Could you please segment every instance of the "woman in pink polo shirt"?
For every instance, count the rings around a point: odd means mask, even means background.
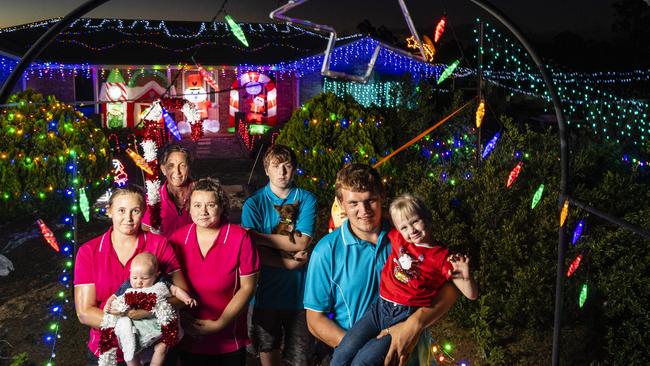
[[[170,276],[173,284],[187,291],[187,285],[173,249],[164,237],[156,234],[141,231],[140,227],[143,214],[145,210],[144,195],[138,188],[131,186],[115,189],[109,200],[107,212],[113,224],[104,234],[89,241],[80,247],[76,257],[74,277],[74,293],[76,310],[80,322],[91,327],[90,332],[88,365],[96,365],[98,361],[97,357],[102,349],[105,350],[112,345],[100,344],[101,326],[104,316],[103,308],[106,302],[125,280],[129,279],[132,259],[139,253],[150,252],[156,256],[160,266],[160,272]],[[150,312],[143,310],[130,310],[126,315],[133,319],[139,319],[151,316]],[[118,361],[122,361],[121,352],[118,352]],[[171,301],[173,305],[179,301]]]
[[[194,183],[190,201],[190,212],[193,223],[178,230],[169,238],[176,252],[191,293],[197,301],[198,306],[187,310],[189,314],[181,321],[186,334],[179,347],[182,364],[195,366],[208,365],[244,366],[246,361],[245,347],[250,343],[247,332],[246,316],[248,304],[256,289],[259,267],[259,258],[247,232],[238,225],[227,222],[228,198],[217,180],[206,177]]]
[[[192,184],[190,168],[190,155],[188,150],[177,144],[173,144],[167,146],[163,151],[160,161],[160,169],[166,179],[159,189],[161,204],[160,215],[161,221],[160,230],[160,234],[167,238],[179,228],[192,223],[188,208],[190,194],[192,188]],[[146,227],[151,227],[151,222],[150,212],[146,212],[142,221]]]

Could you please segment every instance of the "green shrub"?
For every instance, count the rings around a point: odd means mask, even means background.
[[[11,96],[8,101],[11,106],[0,112],[0,216],[4,219],[30,214],[35,210],[40,217],[60,212],[62,207],[70,202],[69,198],[65,198],[65,189],[72,184],[72,172],[68,167],[76,158],[77,162],[76,175],[79,186],[85,186],[90,199],[95,196],[104,185],[104,179],[109,171],[111,160],[107,141],[102,131],[91,123],[85,116],[52,97],[45,97],[33,91],[28,90]]]
[[[277,142],[291,147],[297,153],[299,170],[295,180],[298,185],[316,194],[320,207],[330,207],[334,193],[334,185],[337,171],[347,162],[358,162],[372,164],[386,154],[391,146],[392,130],[385,126],[385,119],[376,111],[366,109],[349,96],[342,100],[331,93],[325,93],[306,102],[302,108],[295,111],[291,118],[280,132]]]

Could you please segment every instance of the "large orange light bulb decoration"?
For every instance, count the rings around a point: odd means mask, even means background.
[[[485,100],[481,99],[476,111],[476,128],[480,128],[483,119],[485,114]]]
[[[126,151],[129,156],[134,162],[135,164],[148,174],[153,175],[153,171],[149,166],[146,160],[141,156],[130,148],[127,148]]]
[[[566,219],[568,214],[569,202],[570,201],[566,200],[565,201],[562,208],[560,216],[560,226],[564,226]]]
[[[60,250],[57,240],[53,233],[49,228],[44,222],[42,219],[39,219],[36,221],[39,226],[41,232],[47,242],[55,251],[59,252]]]

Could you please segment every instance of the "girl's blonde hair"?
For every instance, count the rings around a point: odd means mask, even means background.
[[[115,199],[119,196],[129,194],[133,194],[137,195],[139,199],[141,204],[141,208],[146,209],[145,196],[143,191],[140,187],[130,184],[123,187],[114,189],[108,201],[108,206],[111,207]]]
[[[399,196],[392,201],[389,208],[389,212],[394,223],[396,216],[398,215],[403,216],[410,216],[417,215],[424,221],[426,228],[430,230],[433,223],[433,219],[430,211],[427,207],[423,199],[420,198],[409,193],[406,193]]]

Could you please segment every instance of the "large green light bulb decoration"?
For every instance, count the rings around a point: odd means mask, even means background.
[[[579,306],[581,309],[584,305],[586,301],[588,292],[588,287],[587,283],[584,283],[582,286],[579,297]]]
[[[237,38],[241,43],[247,47],[249,46],[243,30],[241,28],[234,20],[230,15],[225,15],[225,19],[231,31]]]
[[[85,192],[85,189],[82,187],[80,190],[79,205],[84,218],[86,222],[89,222],[90,216],[90,208],[89,201]]]
[[[544,184],[540,184],[540,185],[534,195],[532,201],[531,205],[531,209],[534,209],[541,199],[544,189]]]
[[[439,78],[437,82],[437,84],[441,84],[445,79],[452,75],[453,71],[459,66],[460,62],[460,60],[456,60],[443,71]]]

